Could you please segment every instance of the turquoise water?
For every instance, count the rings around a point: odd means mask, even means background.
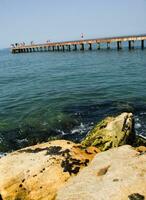
[[[0,152],[5,152],[17,149],[31,144],[35,144],[39,142],[46,141],[51,137],[70,139],[74,141],[80,141],[87,133],[91,129],[95,123],[107,116],[119,114],[124,111],[130,111],[135,114],[136,126],[136,132],[146,136],[146,59],[146,50],[137,49],[133,50],[124,49],[119,51],[115,49],[108,50],[102,49],[102,50],[67,52],[49,52],[39,53],[17,54],[12,54],[7,50],[0,50]]]

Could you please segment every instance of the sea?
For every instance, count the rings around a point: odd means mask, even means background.
[[[91,52],[86,47],[85,51],[64,51],[27,53],[17,54],[12,54],[9,48],[0,50],[0,155],[28,146],[54,139],[64,139],[71,140],[75,142],[80,142],[93,127],[97,123],[108,116],[115,116],[123,112],[133,112],[135,120],[135,128],[136,134],[146,136],[146,49],[142,50],[138,43],[133,50],[129,50],[125,44],[122,50],[117,50],[115,46],[108,50],[105,45],[98,51],[95,46]]]

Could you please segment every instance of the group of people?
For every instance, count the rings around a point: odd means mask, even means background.
[[[25,42],[21,42],[23,43],[19,43],[11,44],[12,49],[13,48],[20,47],[24,47],[26,45]],[[31,41],[30,44],[33,45],[34,43],[35,42]]]
[[[21,42],[23,43],[19,43],[11,44],[11,48],[21,47],[25,46],[25,42]],[[84,34],[82,32],[81,34],[81,39],[85,38],[84,37]],[[31,40],[30,45],[34,45],[34,42],[32,41]],[[47,39],[46,43],[50,43],[52,41],[48,40]]]
[[[21,42],[23,43],[19,43],[11,44],[11,47],[14,48],[22,46],[25,46],[25,42]]]

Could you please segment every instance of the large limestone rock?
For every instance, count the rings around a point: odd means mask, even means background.
[[[103,151],[113,147],[117,147],[121,145],[128,144],[132,144],[135,138],[135,135],[133,129],[133,114],[131,113],[122,113],[122,114],[114,118],[115,117],[108,117],[104,120],[95,126],[83,140],[82,143],[85,147],[90,146],[95,146],[99,148],[99,149]]]
[[[91,147],[85,150],[83,150],[81,145],[78,145],[68,141],[61,140],[54,141],[29,147],[12,153],[0,159],[0,199],[7,200],[41,200],[51,200],[55,199],[56,191],[65,184],[66,181],[72,176],[76,175],[80,170],[82,168],[88,165],[90,161],[93,157],[98,151],[98,149]]]
[[[58,192],[57,195],[56,200],[145,200],[146,198],[146,153],[140,153],[129,146],[126,145],[121,147],[116,148],[97,154],[88,166],[79,172],[77,176],[70,179],[68,181]]]

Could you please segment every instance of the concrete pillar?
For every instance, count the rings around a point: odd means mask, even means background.
[[[71,46],[69,44],[68,46],[68,50],[70,51],[71,50]]]
[[[89,43],[89,50],[92,50],[92,45],[93,44]]]
[[[117,41],[117,48],[118,50],[122,49],[122,42],[121,41]]]
[[[58,45],[57,47],[57,51],[59,51],[60,50]]]
[[[134,49],[134,41],[132,40],[130,41],[129,42],[129,50]]]
[[[55,51],[55,47],[53,45],[52,47],[52,51]]]
[[[100,50],[100,43],[97,43],[97,49]]]
[[[128,41],[129,46],[129,50],[131,50],[131,41]]]
[[[77,44],[75,44],[74,47],[74,51],[78,50],[77,49]]]
[[[83,43],[79,45],[82,47],[79,49],[83,51],[84,49],[84,44]]]
[[[144,40],[141,40],[141,48],[144,49]]]
[[[65,51],[65,48],[63,44],[62,47],[62,51]]]
[[[107,42],[107,49],[110,49],[110,42]]]

